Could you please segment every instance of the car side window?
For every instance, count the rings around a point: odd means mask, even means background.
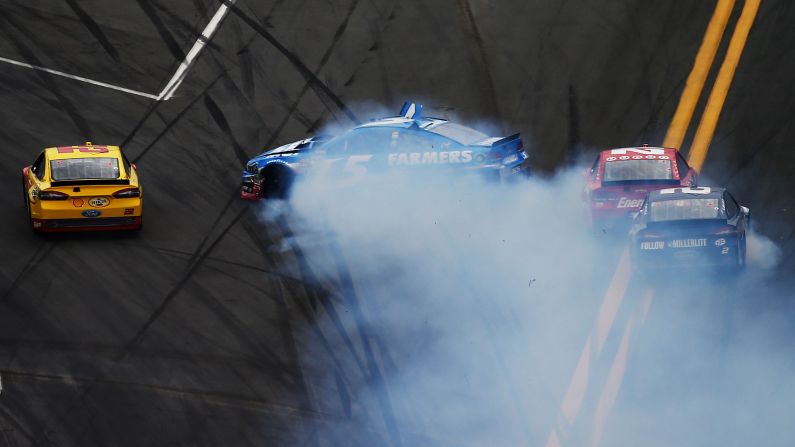
[[[429,135],[424,135],[419,132],[408,129],[400,129],[392,132],[390,136],[389,152],[402,152],[407,153],[418,152],[441,151],[449,150],[453,143],[449,140]]]
[[[44,179],[45,165],[45,153],[41,153],[32,166],[31,169],[35,176],[40,180]]]
[[[391,129],[381,128],[359,128],[333,139],[322,146],[330,156],[343,156],[357,154],[373,154],[379,152],[386,151],[389,147],[389,140]]]
[[[723,196],[725,205],[726,212],[729,219],[736,217],[739,212],[739,206],[731,195],[725,192],[724,192]]]
[[[679,170],[680,178],[684,178],[689,172],[689,167],[686,161],[682,155],[677,151],[676,153],[676,157],[678,169]]]

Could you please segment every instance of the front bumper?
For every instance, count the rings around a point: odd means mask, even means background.
[[[240,195],[241,199],[255,201],[263,199],[262,192],[262,188],[261,183],[253,182],[244,182],[241,188]]]

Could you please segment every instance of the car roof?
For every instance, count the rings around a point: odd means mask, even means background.
[[[120,148],[116,146],[94,145],[89,142],[84,145],[74,146],[63,146],[46,148],[45,152],[48,159],[61,159],[86,158],[94,156],[105,157],[118,157],[122,154]]]
[[[415,126],[419,130],[430,132],[436,135],[456,142],[468,146],[488,146],[504,137],[491,137],[481,132],[466,126],[454,123],[444,119],[431,117],[409,118],[399,116],[373,120],[355,127],[351,130],[380,127],[407,129]],[[455,126],[468,134],[479,135],[474,139],[469,139],[457,138],[449,133],[434,130],[442,126]]]
[[[673,148],[659,147],[654,147],[645,145],[643,146],[627,147],[606,149],[600,152],[600,154],[603,159],[608,158],[613,156],[618,157],[623,155],[632,156],[641,156],[655,152],[659,155],[665,155],[673,159],[676,155],[677,149]],[[612,159],[607,161],[613,161]]]
[[[354,129],[370,127],[383,127],[408,128],[416,124],[420,129],[428,130],[439,125],[447,123],[449,121],[443,119],[437,118],[422,117],[417,119],[411,118],[407,118],[400,116],[396,116],[379,119],[375,119],[355,127]]]
[[[672,188],[653,191],[649,193],[649,201],[660,201],[682,199],[711,198],[721,198],[726,188],[716,187],[686,187],[684,188]]]

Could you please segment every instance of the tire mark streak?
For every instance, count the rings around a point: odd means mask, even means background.
[[[89,31],[113,60],[120,63],[120,57],[118,52],[103,32],[101,28],[85,10],[78,4],[76,0],[65,0],[69,6],[75,13]]]
[[[10,351],[18,349],[25,349],[29,351],[38,351],[56,353],[86,353],[110,359],[118,352],[118,347],[108,344],[85,342],[73,342],[58,340],[35,340],[16,338],[2,338],[0,342],[0,351]],[[184,361],[196,361],[203,363],[220,366],[230,364],[254,368],[262,365],[261,360],[256,357],[240,353],[234,355],[204,354],[194,352],[153,348],[145,348],[139,347],[130,353],[139,358]]]
[[[87,121],[80,113],[78,108],[70,101],[66,98],[58,87],[56,83],[53,75],[37,70],[33,70],[44,86],[54,94],[62,108],[71,119],[81,136],[91,141],[93,135],[90,127]],[[33,50],[29,48],[19,39],[14,34],[10,33],[6,26],[2,26],[2,31],[18,50],[25,61],[32,65],[45,66]],[[22,34],[26,36],[33,35],[28,30],[24,28],[7,14],[0,14],[0,21],[10,25]]]
[[[16,289],[27,274],[34,269],[56,248],[56,244],[53,242],[42,242],[20,272],[16,275],[11,283],[4,293],[0,300],[0,304],[5,303]]]
[[[180,45],[163,22],[157,13],[150,0],[135,0],[154,26],[174,58],[178,61],[184,60],[186,56]]]
[[[210,95],[205,95],[204,102],[207,109],[213,119],[221,130],[230,140],[235,155],[240,163],[244,165],[247,163],[250,158],[245,152],[241,144],[237,141],[236,137],[218,104],[214,101]]]
[[[464,10],[473,34],[480,58],[480,60],[486,81],[488,92],[488,98],[489,106],[492,111],[491,116],[501,123],[504,121],[500,117],[497,96],[495,85],[488,61],[487,53],[484,42],[471,8],[470,0],[459,0],[459,4]],[[503,133],[506,130],[502,129]]]
[[[324,83],[318,79],[296,55],[291,52],[277,40],[262,26],[239,9],[238,5],[231,5],[230,10],[256,32],[264,38],[281,53],[285,56],[296,69],[311,85],[335,104],[350,120],[356,124],[362,123],[357,117],[339,97]],[[220,3],[224,0],[218,0]]]
[[[348,381],[343,373],[342,364],[337,358],[331,345],[320,328],[315,317],[304,301],[296,299],[295,301],[304,318],[309,324],[313,333],[318,339],[335,366],[335,373],[339,375],[344,383]],[[284,294],[280,292],[279,296],[282,301],[282,309],[285,316],[284,320],[285,326],[281,329],[288,342],[288,351],[298,366],[301,374],[301,381],[305,389],[306,399],[310,400],[310,391],[305,378],[298,354],[299,350],[294,338],[289,316],[289,306]],[[264,241],[262,237],[263,232],[255,231],[255,224],[245,219],[243,226],[257,246],[264,260],[268,263],[272,262],[268,253],[267,245],[273,245],[270,240]],[[304,295],[310,300],[324,300],[320,296],[321,292],[319,287],[308,288],[306,280],[299,283],[304,287]],[[298,293],[290,293],[290,296],[297,297]],[[356,351],[351,352],[356,359]],[[286,286],[279,280],[280,285]]]
[[[323,288],[287,274],[275,270],[267,269],[244,263],[211,256],[207,256],[206,261],[216,262],[260,272],[286,281],[298,283],[305,287],[318,291],[318,292],[331,293]],[[186,251],[161,247],[148,246],[146,249],[176,256],[183,256],[190,257],[194,253]],[[123,244],[132,248],[141,249],[141,245]],[[267,257],[267,250],[265,250],[262,255]],[[335,298],[336,296],[332,294],[331,297]],[[250,232],[248,234],[255,234]]]
[[[25,428],[14,415],[5,408],[5,405],[0,405],[0,412],[6,421],[10,423],[18,433],[22,434],[25,438],[35,446],[41,445],[35,438],[32,433],[26,430]]]
[[[350,5],[344,19],[338,27],[334,35],[330,44],[327,48],[313,73],[314,79],[321,72],[328,62],[339,41],[344,34],[348,26],[351,17],[359,4],[359,0],[354,0]],[[302,88],[294,101],[288,109],[287,113],[270,137],[265,146],[271,147],[278,138],[302,100],[307,91],[312,87],[312,81],[307,81]]]
[[[394,412],[392,401],[386,380],[381,371],[375,356],[370,340],[369,324],[362,310],[350,271],[341,249],[335,239],[330,237],[330,248],[336,265],[342,288],[352,310],[357,329],[367,361],[367,370],[372,381],[373,391],[377,397],[389,438],[394,446],[399,446],[403,444]]]
[[[191,296],[197,297],[218,319],[227,329],[230,334],[237,338],[239,344],[248,346],[252,351],[261,353],[265,358],[265,362],[258,360],[259,366],[271,371],[277,369],[280,374],[278,378],[283,387],[294,384],[290,379],[295,377],[296,373],[291,366],[286,365],[268,346],[258,341],[257,334],[247,327],[248,326],[230,311],[215,298],[208,295],[204,289],[200,289],[202,293],[196,293]]]
[[[217,75],[212,82],[205,87],[190,103],[177,114],[175,118],[171,120],[157,136],[135,157],[131,161],[135,163],[140,161],[149,151],[157,143],[171,130],[198,101],[204,97],[221,78],[227,75],[226,70]],[[137,132],[148,118],[155,111],[156,107],[160,102],[158,100],[138,123],[131,133],[125,139],[121,145],[125,146]]]
[[[188,35],[188,36],[183,44],[180,48],[187,46],[200,38],[202,29],[199,25],[201,21],[206,19],[206,13],[208,8],[202,10],[196,23],[192,24],[187,21],[167,8],[159,2],[154,2],[154,7],[169,18],[172,21],[179,25]],[[214,50],[218,50],[221,48],[212,40],[205,41],[206,48],[210,48]]]
[[[306,295],[310,298],[310,303],[314,309],[318,302],[322,305],[334,324],[335,328],[353,357],[359,368],[365,374],[367,370],[364,363],[358,354],[333,303],[327,299],[327,294],[322,294],[315,293]],[[294,235],[285,218],[278,218],[277,223],[284,237],[288,241],[291,250],[294,254],[301,274],[309,283],[319,284],[321,283],[308,263],[302,249],[292,241],[294,240]]]
[[[79,386],[87,385],[91,387],[99,385],[117,386],[127,388],[135,388],[156,393],[198,399],[207,403],[231,407],[279,416],[287,414],[311,417],[318,417],[321,413],[293,407],[287,405],[277,404],[261,400],[251,399],[246,396],[228,392],[204,390],[192,388],[179,388],[136,382],[95,377],[91,378],[78,376],[28,372],[12,370],[0,370],[1,375],[22,380],[53,382],[61,383],[66,385]]]
[[[166,296],[161,303],[151,314],[135,335],[123,348],[119,353],[116,359],[117,362],[121,361],[128,355],[131,350],[136,348],[142,340],[147,331],[154,323],[185,286],[203,262],[228,232],[243,216],[248,209],[246,205],[238,212],[232,220],[215,239],[211,245],[205,250],[187,270],[178,282]]]

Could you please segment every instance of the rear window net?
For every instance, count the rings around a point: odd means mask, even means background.
[[[51,161],[51,176],[54,181],[89,179],[118,179],[120,175],[119,169],[118,158],[103,157],[99,158],[84,158],[62,159]]]

